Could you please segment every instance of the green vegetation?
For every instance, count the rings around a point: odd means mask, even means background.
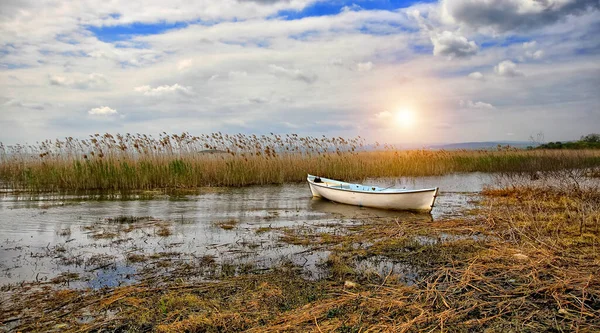
[[[568,142],[561,142],[559,141],[555,142],[551,142],[538,146],[537,149],[596,149],[600,149],[600,134],[591,134],[584,136],[582,136],[580,140],[576,141]]]
[[[307,173],[347,180],[359,180],[369,177],[387,177],[440,175],[456,172],[531,172],[600,166],[600,150],[565,151],[504,149],[496,151],[397,151],[392,146],[375,144],[376,151],[368,151],[363,139],[301,137],[294,134],[288,135],[255,136],[215,134],[196,136],[184,133],[180,135],[161,135],[158,139],[144,135],[94,135],[85,140],[68,139],[52,141],[48,140],[36,145],[6,147],[0,144],[0,181],[6,188],[43,191],[62,190],[130,190],[181,189],[209,186],[240,186],[304,181]]]

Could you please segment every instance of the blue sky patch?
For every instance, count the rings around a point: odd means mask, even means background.
[[[122,41],[116,41],[113,45],[117,48],[125,48],[144,49],[150,49],[150,45],[148,43],[139,41],[129,40],[124,40]]]
[[[73,45],[76,45],[80,43],[66,34],[59,34],[57,35],[56,36],[56,40]]]
[[[253,46],[261,48],[268,48],[271,44],[269,40],[267,39],[255,39],[233,40],[228,40],[222,39],[218,41],[223,44],[229,45],[240,46],[244,47]]]
[[[308,30],[301,33],[289,35],[288,38],[296,40],[306,41],[312,39],[310,38],[317,37],[320,33],[320,31],[314,30]]]
[[[273,17],[282,18],[288,20],[292,20],[301,19],[307,17],[315,17],[331,15],[337,15],[342,11],[344,7],[360,9],[357,6],[364,10],[396,10],[396,9],[408,7],[416,3],[421,3],[434,2],[438,0],[426,0],[422,1],[408,0],[355,0],[351,1],[347,0],[336,0],[332,1],[319,1],[312,4],[299,11],[291,10],[287,10],[281,11]]]
[[[364,34],[381,36],[395,34],[400,31],[409,32],[418,32],[418,29],[410,28],[402,25],[396,22],[388,21],[378,21],[374,22],[369,22],[363,25],[359,29],[359,31]]]
[[[79,50],[77,51],[71,51],[61,52],[60,55],[67,57],[87,57],[87,53],[85,51]]]
[[[168,30],[185,28],[190,24],[186,22],[176,22],[174,23],[160,22],[151,24],[141,23],[135,23],[126,25],[108,26],[103,26],[99,27],[93,26],[88,26],[87,29],[95,35],[100,40],[104,42],[113,42],[127,40],[133,37],[138,36],[150,35],[163,33]]]
[[[479,43],[480,47],[484,49],[492,47],[505,47],[516,44],[522,44],[526,42],[530,42],[532,38],[528,38],[517,36],[507,36],[507,37],[503,39],[499,39],[491,40],[485,42]]]
[[[437,71],[437,75],[441,78],[446,78],[465,77],[474,72],[480,72],[485,74],[489,72],[491,68],[488,64],[484,66],[465,67],[454,70],[455,69],[446,69]]]
[[[0,69],[4,68],[7,69],[18,69],[27,68],[31,66],[24,64],[4,63],[0,63]]]
[[[424,54],[431,55],[433,52],[433,47],[432,45],[428,45],[418,44],[412,46],[413,51],[417,54]]]

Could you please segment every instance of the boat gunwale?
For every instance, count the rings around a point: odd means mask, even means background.
[[[307,181],[312,185],[326,189],[330,189],[347,192],[351,192],[365,194],[374,194],[397,195],[401,195],[405,194],[418,193],[438,191],[439,188],[420,189],[414,190],[405,190],[401,192],[386,192],[378,191],[380,192],[372,191],[364,191],[349,189],[339,188],[328,186],[321,185],[311,180],[307,176]],[[360,184],[352,184],[344,182],[339,182],[341,183],[353,185],[358,185],[367,186]],[[327,179],[329,178],[324,178]],[[329,179],[332,180],[334,179]]]

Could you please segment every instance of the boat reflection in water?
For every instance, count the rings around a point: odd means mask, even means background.
[[[365,207],[362,207],[338,203],[316,197],[312,197],[310,204],[310,208],[315,211],[337,215],[344,218],[395,218],[404,221],[408,220],[412,221],[419,220],[417,221],[428,222],[433,221],[432,215],[428,212],[402,211],[398,211]]]

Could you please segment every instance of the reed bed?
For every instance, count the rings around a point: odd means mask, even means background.
[[[140,190],[194,188],[206,186],[241,186],[304,181],[307,173],[347,180],[361,180],[368,177],[429,176],[460,172],[529,172],[596,167],[600,165],[600,151],[596,150],[520,150],[507,148],[485,151],[436,151],[422,150],[400,151],[387,144],[367,144],[363,138],[321,137],[303,137],[295,134],[279,135],[233,135],[214,133],[209,135],[193,136],[188,133],[168,135],[164,133],[157,138],[139,134],[114,135],[108,134],[95,134],[86,139],[47,140],[33,145],[0,146],[0,182],[4,188],[40,191],[71,190]]]

